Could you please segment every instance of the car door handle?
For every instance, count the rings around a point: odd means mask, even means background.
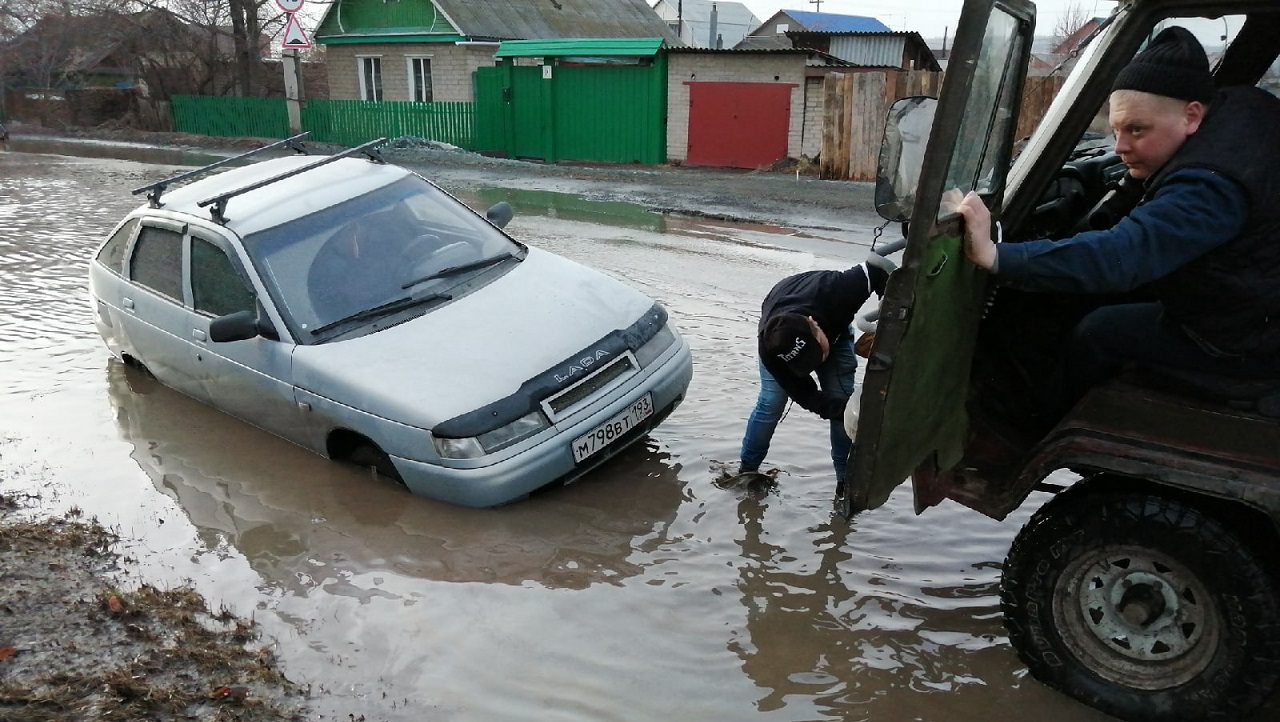
[[[202,342],[207,341],[207,336],[206,332],[200,329],[192,329],[192,337],[196,340]]]
[[[131,298],[123,297],[122,300],[122,306],[126,309],[131,311],[134,310],[134,302]]]

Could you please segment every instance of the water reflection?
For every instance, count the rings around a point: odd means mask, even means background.
[[[630,558],[634,539],[671,522],[682,499],[680,482],[666,455],[641,442],[572,487],[544,492],[520,503],[496,510],[462,508],[412,496],[405,490],[349,466],[322,459],[160,385],[146,374],[112,359],[107,370],[109,396],[121,436],[135,446],[132,457],[161,492],[175,499],[197,529],[205,548],[216,551],[234,546],[269,584],[303,596],[319,586],[338,594],[349,575],[381,570],[437,581],[535,585],[556,589],[581,589],[598,584],[618,584],[641,570]]]
[[[149,164],[201,166],[221,160],[226,156],[212,153],[208,151],[156,146],[143,144],[40,136],[25,135],[12,137],[10,141],[10,151],[37,154],[48,154],[92,158],[131,160]]]

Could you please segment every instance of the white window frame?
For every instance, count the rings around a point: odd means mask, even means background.
[[[382,55],[357,55],[356,59],[360,100],[379,102],[384,99],[384,83],[381,65]],[[376,83],[377,87],[369,88],[366,79],[366,64],[370,61],[376,61],[375,67],[377,76]]]
[[[410,102],[434,102],[434,80],[431,66],[433,55],[406,55],[406,61],[409,95]],[[430,92],[430,98],[422,100],[416,97],[420,88],[418,82],[420,77],[415,73],[417,61],[426,61],[427,69],[426,79],[428,88]]]

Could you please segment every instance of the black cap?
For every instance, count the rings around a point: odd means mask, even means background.
[[[1190,31],[1173,25],[1160,32],[1119,74],[1112,86],[1112,90],[1135,90],[1186,101],[1198,101],[1208,104],[1214,96],[1215,88],[1207,57],[1200,43]]]
[[[762,327],[761,342],[762,354],[769,354],[784,362],[790,370],[798,375],[810,375],[822,362],[822,350],[809,325],[807,317],[794,313],[784,313],[769,318]]]

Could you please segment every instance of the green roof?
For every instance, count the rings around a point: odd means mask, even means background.
[[[501,43],[495,57],[601,56],[655,56],[665,41],[661,38],[572,38],[568,39],[508,40]]]

